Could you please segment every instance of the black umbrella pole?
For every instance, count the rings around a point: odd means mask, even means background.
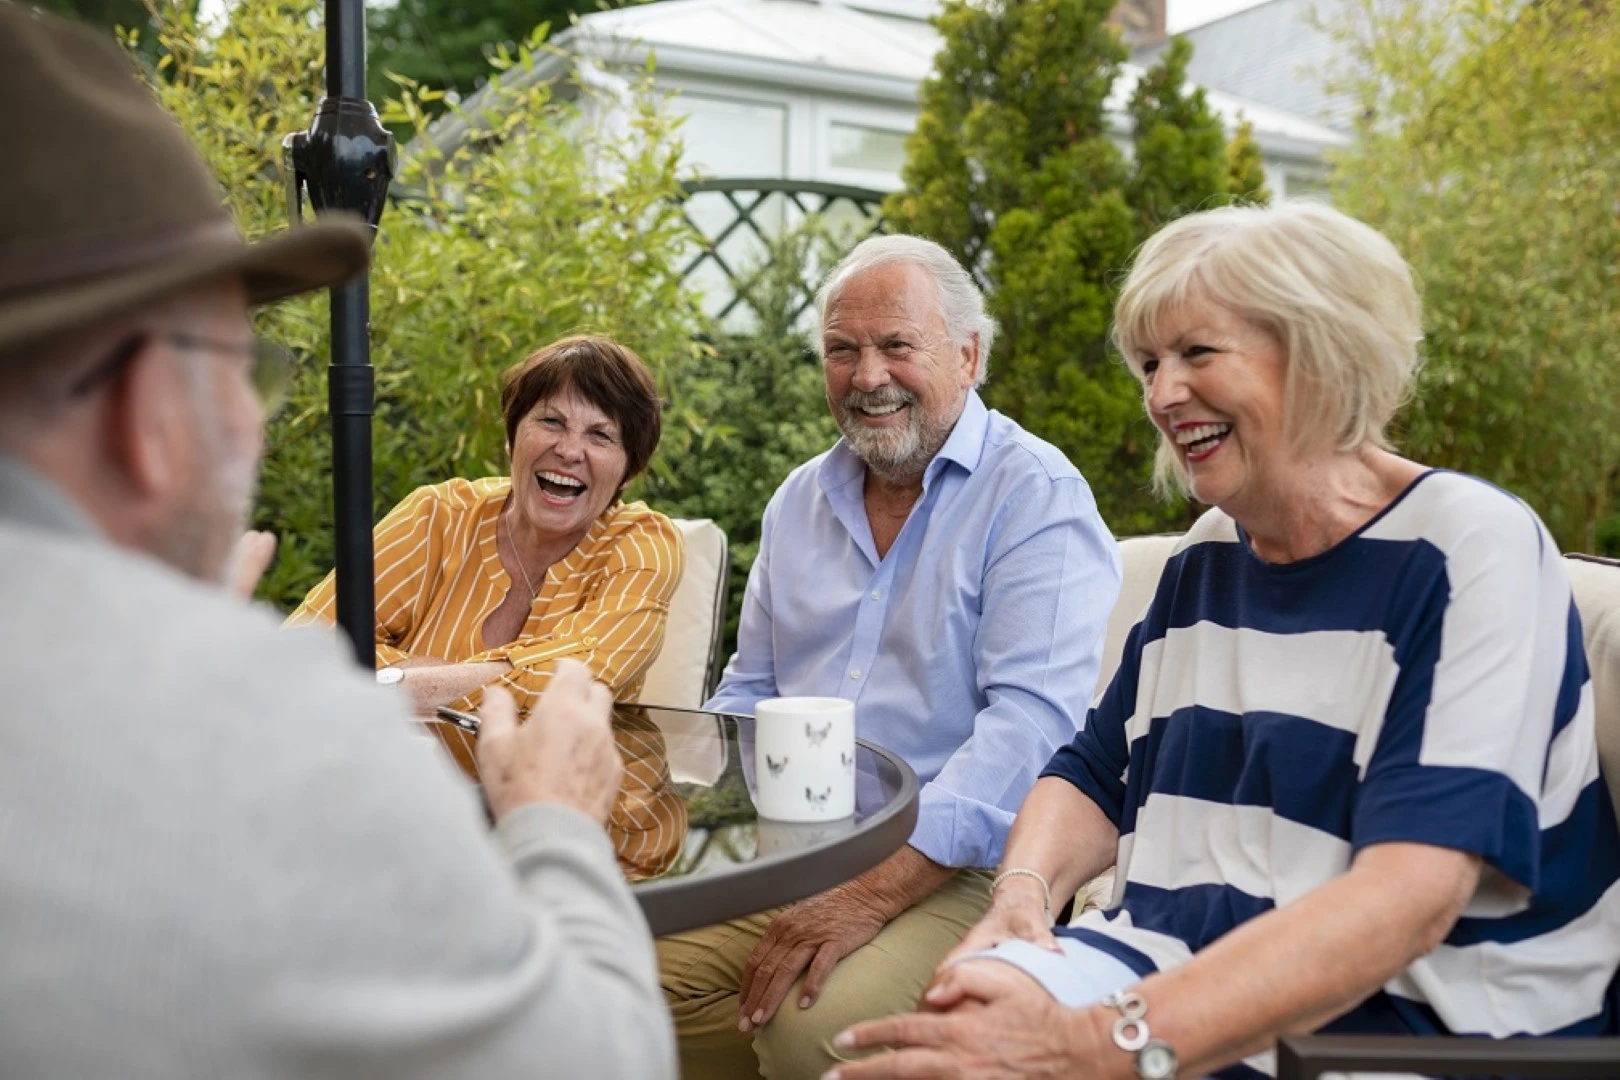
[[[393,141],[365,95],[365,33],[363,0],[326,0],[327,89],[308,131],[291,133],[283,140],[290,217],[295,227],[303,222],[305,192],[317,215],[333,211],[356,214],[369,224],[375,239],[393,170]],[[370,363],[368,278],[363,277],[331,290],[331,359],[329,389],[332,447],[337,619],[361,667],[375,667],[374,563],[371,519],[373,498],[371,433],[375,394],[374,373]]]
[[[366,67],[364,9],[363,0],[327,0],[325,25],[327,58],[326,79],[326,92],[329,97],[358,99],[363,102],[366,98]]]
[[[362,278],[331,290],[332,361],[329,373],[329,395],[333,442],[333,487],[336,533],[336,594],[338,623],[352,644],[357,663],[364,668],[375,667],[374,552],[372,542],[372,417],[374,409],[374,370],[370,363],[369,320],[369,280]],[[326,89],[328,102],[336,102],[342,112],[372,111],[365,92],[365,29],[363,0],[326,0]],[[333,153],[338,171],[353,173],[359,166],[353,154]],[[366,212],[362,206],[338,207]],[[352,185],[356,176],[344,177]]]
[[[369,284],[365,278],[331,289],[332,362],[329,371],[329,398],[333,443],[333,489],[336,532],[336,596],[338,624],[351,643],[357,663],[367,669],[375,667],[374,558],[371,517],[373,484],[371,435],[374,404],[374,370],[369,361]]]

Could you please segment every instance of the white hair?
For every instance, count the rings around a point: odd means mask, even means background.
[[[1369,446],[1388,448],[1386,427],[1411,393],[1420,362],[1421,306],[1409,266],[1389,240],[1368,225],[1318,202],[1294,201],[1272,206],[1233,206],[1188,215],[1164,227],[1140,247],[1116,305],[1113,338],[1128,367],[1141,379],[1143,354],[1156,351],[1161,320],[1188,303],[1209,302],[1231,311],[1271,334],[1283,348],[1287,364],[1285,395],[1286,423],[1296,446],[1324,438],[1342,452]],[[1161,436],[1156,477],[1160,490],[1186,486],[1174,456]]]
[[[963,346],[976,339],[980,359],[979,370],[973,386],[982,385],[988,373],[990,353],[996,330],[995,320],[987,313],[983,294],[971,276],[944,247],[931,240],[911,235],[872,236],[858,244],[832,269],[816,296],[817,321],[824,325],[828,306],[833,296],[853,277],[881,266],[893,264],[915,265],[925,271],[935,285],[939,309],[952,345]],[[818,339],[818,355],[823,351]]]

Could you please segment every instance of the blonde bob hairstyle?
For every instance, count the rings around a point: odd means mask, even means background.
[[[1180,217],[1147,240],[1137,252],[1115,309],[1114,342],[1137,379],[1143,379],[1143,359],[1165,346],[1156,336],[1166,317],[1190,304],[1210,303],[1236,313],[1274,337],[1286,356],[1285,430],[1296,449],[1354,451],[1369,445],[1387,449],[1386,426],[1408,398],[1420,363],[1421,309],[1409,266],[1386,238],[1367,225],[1323,204],[1301,201],[1273,206],[1233,206]],[[1155,487],[1162,493],[1187,489],[1187,479],[1170,446],[1161,436],[1156,462]]]

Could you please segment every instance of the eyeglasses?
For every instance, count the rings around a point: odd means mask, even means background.
[[[69,388],[70,396],[84,397],[99,385],[116,377],[154,336],[180,349],[207,351],[224,355],[251,357],[252,363],[249,378],[266,419],[276,413],[285,401],[292,379],[294,360],[292,353],[279,344],[256,338],[245,342],[231,342],[175,331],[156,334],[138,334],[125,342],[107,358],[78,379]]]

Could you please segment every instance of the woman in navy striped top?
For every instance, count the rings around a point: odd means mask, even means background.
[[[909,1048],[838,1069],[839,1079],[902,1076],[1251,1077],[1273,1073],[1274,1039],[1292,1032],[1470,1033],[1497,1037],[1615,1032],[1611,989],[1620,960],[1620,836],[1597,762],[1592,698],[1578,617],[1555,544],[1530,507],[1474,477],[1424,467],[1393,453],[1384,431],[1413,384],[1421,317],[1408,267],[1387,239],[1326,206],[1299,203],[1194,214],[1163,229],[1139,252],[1116,311],[1115,335],[1160,433],[1160,478],[1212,506],[1178,546],[1083,732],[1054,758],[1018,814],[990,912],[943,967],[925,1001],[937,1015],[896,1018],[846,1032],[847,1046]],[[1118,864],[1111,907],[1052,931],[1048,903],[1113,865]]]

